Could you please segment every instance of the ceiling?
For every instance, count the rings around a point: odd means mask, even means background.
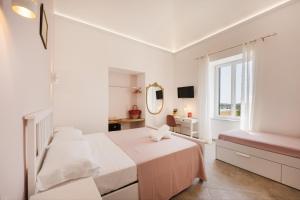
[[[93,26],[100,29],[153,46],[169,51],[174,52],[178,51],[233,26],[288,2],[290,0],[55,0],[55,14],[64,17]]]

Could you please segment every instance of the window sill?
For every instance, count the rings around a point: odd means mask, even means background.
[[[212,120],[225,121],[236,122],[240,122],[240,119],[230,118],[215,117],[210,119]]]

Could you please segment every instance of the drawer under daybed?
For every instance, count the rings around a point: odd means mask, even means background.
[[[272,138],[272,134],[265,135],[264,133],[255,133],[240,131],[233,131],[220,134],[219,138],[216,145],[216,157],[217,159],[244,169],[292,187],[300,190],[300,139],[291,137],[283,136]],[[266,141],[267,145],[262,144]],[[261,148],[265,146],[268,148]],[[271,149],[273,145],[275,148]]]

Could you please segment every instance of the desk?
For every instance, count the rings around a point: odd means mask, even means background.
[[[145,120],[144,118],[134,119],[126,118],[122,118],[124,119],[117,119],[109,120],[109,124],[121,124],[122,130],[134,128],[144,127],[145,125]]]
[[[146,120],[142,118],[138,119],[132,119],[126,118],[128,119],[122,119],[121,118],[120,123],[132,123],[139,122],[143,122]]]
[[[139,122],[143,122],[146,120],[143,118],[135,119],[125,118],[123,119],[117,119],[109,120],[109,124],[120,123],[132,123]]]
[[[177,124],[180,124],[180,133],[192,137],[196,136],[197,130],[196,132],[197,128],[194,126],[196,126],[198,122],[198,119],[194,118],[191,118],[179,116],[174,116],[175,120]]]

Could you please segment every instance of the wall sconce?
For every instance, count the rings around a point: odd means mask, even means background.
[[[12,10],[18,14],[24,17],[33,19],[36,18],[37,8],[37,4],[36,0],[12,0],[11,7],[12,5]]]

